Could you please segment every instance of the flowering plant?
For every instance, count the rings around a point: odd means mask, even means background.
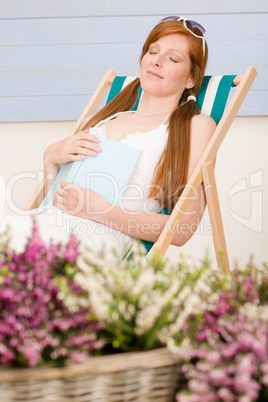
[[[89,310],[83,304],[82,290],[71,280],[76,268],[74,263],[78,254],[78,244],[76,238],[72,235],[68,244],[56,244],[52,243],[48,246],[39,238],[37,225],[34,221],[32,235],[22,253],[17,253],[9,248],[10,232],[3,234],[0,239],[0,364],[8,364],[33,367],[40,364],[61,365],[69,358],[74,361],[82,361],[86,356],[102,346],[97,337],[97,332],[101,326],[97,323],[88,319]],[[72,291],[73,296],[79,300],[79,306],[75,315],[62,303],[60,290],[63,282],[68,284]]]
[[[173,265],[167,261],[160,261],[156,258],[146,258],[139,245],[135,247],[132,259],[124,261],[119,265],[117,255],[105,256],[98,256],[86,248],[77,260],[78,270],[74,277],[75,282],[88,294],[89,304],[95,317],[103,326],[100,336],[104,337],[106,345],[110,346],[110,351],[128,351],[149,349],[159,346],[167,346],[180,361],[184,362],[183,369],[186,387],[177,393],[177,401],[207,402],[212,401],[239,401],[268,400],[268,268],[265,264],[262,270],[250,265],[244,270],[237,268],[231,276],[219,271],[213,271],[208,260],[204,260],[199,268],[193,267],[190,260],[183,258],[179,264]]]
[[[67,245],[51,243],[48,247],[40,240],[35,222],[32,235],[23,253],[17,254],[8,247],[8,238],[6,234],[0,236],[0,364],[15,364],[33,366],[43,364],[62,365],[69,359],[81,361],[91,354],[102,354],[145,350],[166,346],[183,364],[182,368],[186,381],[177,394],[177,401],[239,401],[268,400],[268,268],[265,264],[261,270],[251,265],[244,270],[237,268],[231,276],[212,269],[209,261],[206,257],[199,267],[195,267],[189,259],[182,257],[180,263],[172,264],[167,260],[161,260],[154,256],[148,259],[141,244],[134,245],[131,258],[121,261],[116,252],[108,254],[104,252],[97,255],[83,244],[79,244],[73,235]]]
[[[250,265],[245,270],[237,269],[233,272],[232,280],[229,284],[227,291],[222,289],[219,300],[219,305],[210,311],[206,310],[200,315],[193,315],[190,320],[186,321],[181,332],[176,334],[170,341],[169,345],[175,356],[185,362],[182,368],[187,380],[187,388],[181,390],[177,395],[177,400],[182,402],[233,401],[247,402],[256,400],[261,401],[268,400],[268,268],[265,264],[262,270]]]
[[[97,255],[91,250],[84,247],[77,260],[78,271],[74,276],[74,282],[88,294],[88,305],[91,309],[94,319],[102,325],[103,329],[99,334],[105,341],[106,348],[111,352],[125,352],[137,350],[145,350],[167,345],[169,339],[181,330],[187,318],[194,314],[202,313],[205,307],[212,308],[218,303],[219,297],[218,292],[211,292],[211,288],[220,289],[221,284],[208,270],[209,263],[206,259],[198,271],[188,263],[186,259],[177,264],[173,265],[166,260],[161,260],[156,257],[151,259],[146,256],[142,245],[136,243],[132,250],[132,258],[120,262],[116,253],[108,255]],[[71,293],[67,291],[65,299],[66,304]]]

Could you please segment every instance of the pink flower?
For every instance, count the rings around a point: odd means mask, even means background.
[[[222,300],[220,304],[213,312],[216,316],[220,316],[224,314],[230,309],[230,305],[226,303],[223,301]]]
[[[77,284],[73,284],[66,273],[66,266],[70,267],[73,263],[76,270],[75,261],[78,254],[78,243],[74,236],[71,237],[69,244],[52,244],[48,246],[39,238],[37,223],[34,219],[32,234],[23,252],[18,254],[8,249],[4,255],[4,259],[0,262],[0,279],[4,278],[0,283],[0,364],[22,364],[33,367],[40,363],[49,363],[54,358],[53,365],[62,363],[69,358],[78,347],[84,352],[75,354],[77,360],[82,359],[83,355],[88,356],[92,352],[105,346],[98,339],[95,333],[103,327],[97,323],[88,320],[89,310],[81,308],[74,314],[70,313],[59,297],[60,288],[57,280],[64,279],[65,284],[76,297],[82,294],[82,290]],[[4,264],[4,270],[1,269]]]
[[[208,332],[209,330],[208,328],[204,328],[204,330],[196,335],[196,340],[199,342],[201,342],[207,339]]]
[[[204,317],[206,321],[208,324],[212,324],[216,322],[216,316],[215,318],[212,314],[206,313],[204,313]]]
[[[20,347],[20,351],[25,358],[28,362],[29,366],[32,367],[36,366],[40,359],[40,354],[38,345],[36,343],[30,344],[30,343],[27,345],[23,345]]]
[[[88,354],[84,352],[81,352],[77,350],[72,352],[71,351],[70,356],[71,360],[77,363],[81,363],[85,361],[88,357]]]
[[[220,400],[228,402],[235,402],[237,400],[235,395],[229,390],[231,389],[225,388],[220,388],[217,394],[220,399]]]
[[[208,361],[208,362],[216,364],[220,361],[221,357],[221,354],[217,351],[209,351],[206,356],[206,358]]]
[[[239,349],[239,345],[235,343],[231,344],[227,344],[225,348],[223,348],[222,352],[222,356],[227,359],[236,356],[237,353]]]

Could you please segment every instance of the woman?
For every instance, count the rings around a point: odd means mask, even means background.
[[[84,159],[86,155],[96,158],[101,150],[95,132],[108,138],[141,148],[142,153],[129,184],[122,197],[120,206],[113,206],[92,190],[75,186],[63,181],[56,191],[54,202],[56,207],[50,217],[55,224],[55,209],[58,222],[60,216],[61,222],[60,226],[66,231],[72,229],[76,234],[86,238],[88,244],[98,248],[104,243],[106,247],[122,246],[135,238],[156,242],[169,216],[157,213],[163,208],[172,209],[180,195],[187,180],[203,152],[215,128],[215,123],[210,117],[200,114],[195,102],[195,97],[201,85],[204,75],[207,59],[207,46],[201,28],[197,23],[189,22],[178,17],[167,17],[155,26],[149,35],[143,47],[140,59],[140,78],[132,82],[115,98],[99,112],[86,122],[77,135],[53,144],[46,149],[44,156],[44,165],[46,185],[48,189],[58,171],[58,164]],[[200,188],[183,220],[183,233],[179,228],[173,239],[173,244],[181,246],[191,237],[201,218],[205,207],[203,189]],[[130,111],[136,101],[140,84],[143,90],[143,96],[136,112]],[[59,210],[66,213],[59,215]]]

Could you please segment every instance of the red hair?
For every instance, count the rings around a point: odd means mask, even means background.
[[[190,134],[191,122],[192,117],[200,112],[199,111],[194,101],[187,101],[188,95],[196,95],[203,81],[207,59],[207,46],[205,46],[206,52],[203,56],[202,39],[194,36],[183,25],[182,21],[173,20],[169,20],[158,24],[150,33],[143,47],[141,55],[141,60],[147,52],[151,43],[154,43],[162,37],[171,34],[182,34],[187,37],[189,45],[189,55],[191,64],[190,73],[194,79],[195,85],[193,88],[184,90],[178,105],[171,115],[169,123],[169,134],[167,143],[160,160],[156,168],[153,180],[153,184],[149,193],[149,197],[154,197],[160,200],[166,208],[172,209],[180,195],[187,181],[191,138]],[[157,194],[159,188],[161,188],[161,194]]]
[[[200,112],[193,100],[187,102],[188,95],[196,95],[203,81],[207,60],[207,44],[205,47],[205,55],[203,55],[202,39],[194,36],[183,25],[181,21],[173,20],[169,20],[160,23],[153,28],[143,46],[140,59],[146,54],[151,44],[157,41],[162,37],[171,34],[183,34],[188,38],[189,48],[189,54],[191,65],[190,74],[194,78],[195,86],[190,89],[185,89],[182,95],[178,105],[172,113],[170,117],[168,129],[169,134],[166,146],[156,167],[148,198],[153,197],[161,202],[161,206],[172,209],[186,184],[187,180],[191,141],[190,134],[191,120],[193,116]],[[132,82],[122,91],[108,104],[96,114],[92,118],[83,129],[91,127],[95,125],[101,120],[106,118],[120,111],[124,111],[132,109],[136,102],[140,83],[138,78]]]

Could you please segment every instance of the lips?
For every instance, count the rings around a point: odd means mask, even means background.
[[[152,71],[148,70],[147,72],[148,74],[156,77],[157,78],[163,79],[163,77],[156,73]]]

